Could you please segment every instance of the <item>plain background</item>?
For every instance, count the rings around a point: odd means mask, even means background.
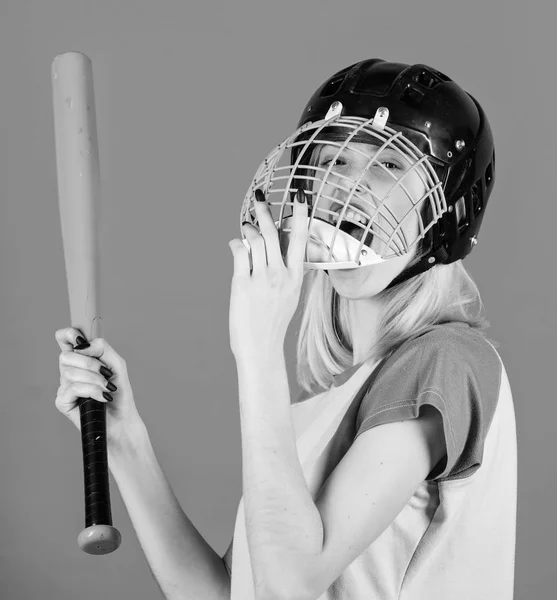
[[[233,261],[227,241],[239,236],[239,213],[243,196],[263,156],[294,129],[303,106],[318,85],[334,72],[365,57],[431,65],[451,76],[480,101],[489,116],[497,142],[497,179],[475,250],[464,262],[478,284],[512,385],[517,421],[519,457],[516,598],[553,599],[557,528],[555,517],[556,408],[554,391],[556,318],[555,313],[555,138],[554,17],[547,1],[514,2],[499,0],[391,2],[310,0],[168,1],[0,0],[0,294],[0,477],[0,595],[3,600],[152,599],[160,596],[112,478],[113,521],[123,534],[123,545],[114,553],[100,558],[82,553],[75,542],[83,526],[82,456],[78,431],[53,406],[59,380],[56,329],[70,325],[57,199],[50,66],[56,54],[78,49],[93,60],[102,176],[102,284],[104,336],[127,361],[136,400],[161,463],[185,511],[216,551],[223,554],[231,539],[241,488],[241,440],[235,364],[229,349],[228,306]],[[291,388],[294,394],[294,321],[286,343]]]

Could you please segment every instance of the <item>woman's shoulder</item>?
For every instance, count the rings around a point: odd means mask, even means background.
[[[373,372],[373,382],[378,383],[390,378],[399,379],[401,373],[409,374],[420,364],[429,365],[441,362],[452,364],[459,363],[473,369],[486,365],[495,365],[501,360],[495,348],[497,344],[489,340],[482,332],[463,321],[444,321],[427,327],[412,335],[392,349],[379,362]],[[360,368],[361,364],[350,366],[342,372],[334,376],[333,386],[338,387],[345,383]],[[301,390],[292,400],[291,405],[302,403],[321,395],[328,390],[319,389],[312,392]]]
[[[420,378],[425,371],[434,371],[440,374],[448,370],[472,373],[486,370],[495,371],[500,369],[502,361],[494,345],[481,331],[465,322],[452,321],[435,324],[409,338],[400,344],[393,350],[382,364],[375,381],[378,385],[385,381],[398,380],[402,374],[411,378],[413,374]]]
[[[457,352],[476,351],[480,349],[491,353],[495,351],[496,343],[490,340],[483,332],[466,322],[460,321],[445,321],[433,325],[411,337],[398,347],[395,352],[407,352],[418,349],[422,352],[427,351],[449,351],[454,350]]]

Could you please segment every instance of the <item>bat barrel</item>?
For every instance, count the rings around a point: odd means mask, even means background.
[[[100,260],[98,238],[98,222],[100,215],[100,171],[92,67],[91,59],[78,52],[69,52],[58,56],[51,62],[59,205],[72,326],[83,332],[89,340],[101,336],[99,281]],[[120,546],[121,535],[112,525],[106,440],[106,404],[82,397],[79,405],[80,415],[84,474],[85,528],[77,538],[81,549],[90,554],[107,554]]]
[[[52,64],[52,77],[58,192],[71,320],[73,326],[76,322],[86,328],[82,330],[88,339],[93,339],[100,331],[100,296],[98,289],[100,266],[100,256],[98,250],[98,221],[100,217],[100,171],[92,65],[91,60],[85,55],[75,51],[56,56]]]

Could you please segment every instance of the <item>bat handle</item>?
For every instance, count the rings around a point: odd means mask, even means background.
[[[111,553],[121,545],[121,534],[112,524],[109,489],[109,475],[107,455],[106,424],[106,405],[90,398],[79,398],[84,478],[85,518],[85,529],[78,535],[78,545],[85,553],[98,555]]]

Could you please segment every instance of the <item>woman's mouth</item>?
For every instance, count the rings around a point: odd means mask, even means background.
[[[361,241],[364,236],[365,231],[369,221],[369,217],[363,213],[364,211],[361,207],[355,206],[354,208],[358,209],[358,212],[349,207],[345,212],[341,223],[339,227],[340,230],[350,235],[359,241]],[[364,245],[370,247],[374,237],[372,232],[370,229],[364,240]],[[343,207],[339,207],[335,212],[336,213],[333,217],[331,223],[334,227],[337,225],[339,216],[343,209]]]
[[[359,241],[361,241],[364,236],[365,228],[361,225],[356,224],[349,221],[344,220],[340,225],[339,229],[344,232],[350,235]],[[370,248],[374,237],[370,229],[363,242],[365,243],[363,244]]]

